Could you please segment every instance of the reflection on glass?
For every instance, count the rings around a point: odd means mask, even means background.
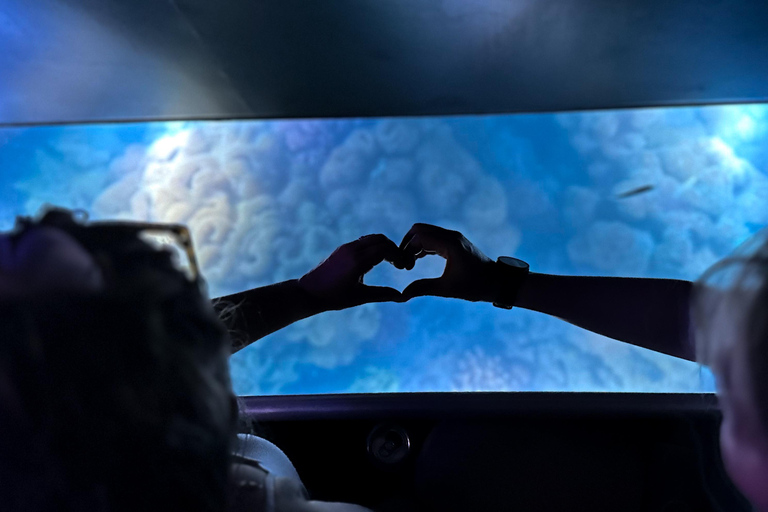
[[[693,278],[768,222],[768,148],[761,145],[768,125],[768,107],[753,105],[562,114],[403,119],[157,123],[0,129],[0,220],[9,228],[14,215],[34,213],[45,202],[86,209],[94,219],[111,218],[184,223],[190,226],[200,262],[213,296],[301,276],[339,245],[367,233],[381,232],[398,241],[414,222],[427,222],[462,231],[489,256],[514,255],[530,262],[532,270],[547,273]],[[692,392],[714,390],[711,375],[696,365],[606,339],[533,312],[424,297],[402,305],[373,305],[317,316],[294,325],[237,354],[231,361],[236,390],[241,394],[455,390],[538,390]],[[410,273],[382,266],[372,272],[367,281],[401,288],[417,277],[440,275],[442,261],[427,257]]]

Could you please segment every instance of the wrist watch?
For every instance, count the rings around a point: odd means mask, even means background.
[[[494,306],[505,309],[512,309],[516,301],[518,292],[522,284],[529,272],[529,264],[522,260],[516,258],[505,256],[500,256],[496,262],[498,285],[496,298],[493,302]]]

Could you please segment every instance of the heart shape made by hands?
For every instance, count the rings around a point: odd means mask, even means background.
[[[411,270],[403,269],[399,269],[385,261],[378,265],[364,275],[364,284],[374,286],[385,286],[396,289],[401,292],[409,285],[413,282],[421,279],[434,278],[440,277],[444,271],[446,263],[445,259],[436,255],[428,255],[417,260],[414,266]]]

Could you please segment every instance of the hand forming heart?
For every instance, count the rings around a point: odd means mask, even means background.
[[[407,233],[399,246],[405,255],[407,269],[412,269],[416,260],[428,255],[436,254],[446,259],[445,269],[441,277],[414,281],[401,293],[406,300],[414,297],[428,295],[457,298],[472,301],[483,301],[492,302],[496,295],[497,275],[495,262],[487,256],[469,241],[462,233],[427,224],[417,223]]]
[[[299,279],[300,285],[311,294],[324,300],[330,309],[342,309],[371,302],[403,302],[417,296],[430,295],[459,298],[472,301],[492,301],[494,293],[494,262],[473,245],[461,233],[426,224],[415,224],[404,237],[399,247],[382,234],[368,235],[339,247],[322,263]],[[446,265],[442,276],[438,278],[417,280],[408,285],[402,293],[393,288],[363,284],[364,275],[377,265],[386,260],[399,269],[413,269],[416,260],[431,254],[436,254],[446,259]]]

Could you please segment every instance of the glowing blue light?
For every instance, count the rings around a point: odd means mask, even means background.
[[[296,277],[314,267],[338,245],[368,233],[382,232],[397,242],[414,222],[428,222],[460,230],[489,256],[512,255],[528,260],[535,271],[551,273],[648,276],[692,279],[768,221],[768,176],[764,164],[768,149],[750,145],[767,126],[765,105],[584,113],[427,119],[200,122],[49,127],[0,131],[0,205],[2,220],[35,212],[44,201],[90,210],[92,217],[182,222],[190,226],[212,294],[223,294]],[[712,377],[696,365],[615,342],[537,313],[437,298],[421,298],[405,304],[376,304],[312,317],[265,339],[232,357],[232,373],[239,393],[285,393],[455,390],[620,391],[713,391]],[[366,282],[403,288],[415,277],[440,275],[443,263],[435,257],[408,274],[383,265],[367,276]]]
[[[753,137],[755,133],[756,125],[755,121],[749,115],[745,114],[741,118],[736,124],[736,128],[740,135],[745,139]]]

